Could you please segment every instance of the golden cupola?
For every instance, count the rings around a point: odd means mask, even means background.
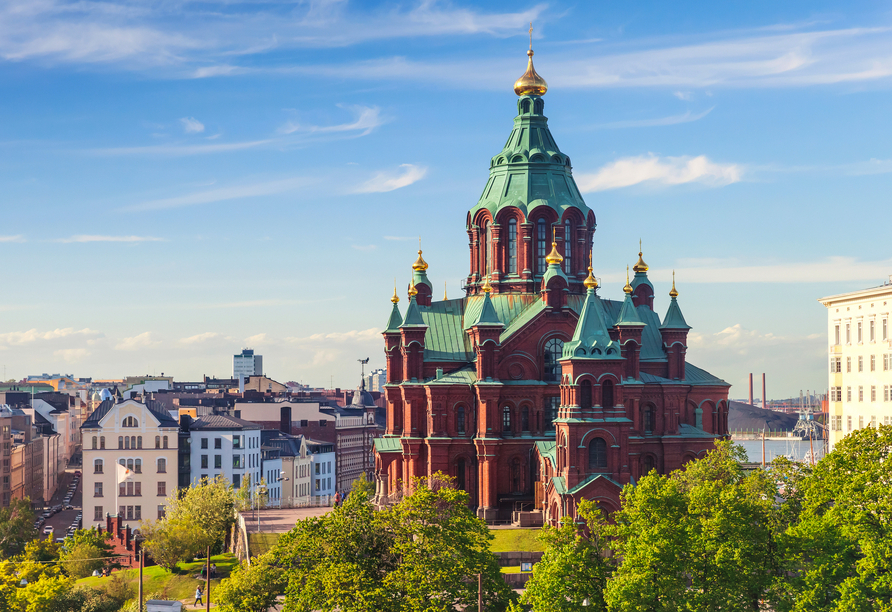
[[[526,72],[514,83],[514,90],[517,96],[531,95],[542,96],[547,92],[548,87],[547,83],[535,70],[533,63],[533,59],[534,52],[532,49],[532,23],[530,26],[530,47],[527,53],[528,57],[528,64]]]
[[[422,251],[420,248],[418,251],[418,257],[412,266],[413,270],[418,271],[426,271],[429,266],[422,256]]]
[[[639,257],[636,263],[632,268],[634,272],[638,273],[648,272],[649,266],[643,261],[643,251],[641,247],[641,241],[639,241]]]

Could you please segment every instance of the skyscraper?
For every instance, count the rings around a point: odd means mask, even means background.
[[[239,381],[240,392],[244,390],[243,388],[245,379],[251,376],[263,374],[262,359],[262,355],[255,355],[254,350],[245,348],[241,353],[233,356],[233,378]]]

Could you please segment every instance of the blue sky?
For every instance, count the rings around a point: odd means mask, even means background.
[[[0,4],[0,255],[7,264],[6,290],[0,304],[0,356],[9,378],[45,371],[99,377],[165,372],[182,379],[231,374],[231,355],[247,345],[264,355],[266,373],[280,380],[354,386],[359,356],[384,365],[380,330],[387,318],[394,277],[405,286],[420,234],[433,283],[456,297],[468,264],[465,216],[487,181],[489,158],[502,148],[516,111],[512,83],[525,69],[528,21],[535,21],[536,69],[550,84],[545,107],[556,142],[572,158],[577,182],[598,219],[593,261],[606,297],[618,297],[641,238],[663,313],[672,269],[677,269],[679,299],[692,330],[689,360],[734,383],[733,397],[744,397],[747,372],[768,372],[770,398],[826,387],[826,314],[818,297],[881,284],[892,271],[887,235],[892,175],[890,80],[892,73],[892,14],[884,3],[793,2],[573,3],[156,1],[122,2],[4,0]]]

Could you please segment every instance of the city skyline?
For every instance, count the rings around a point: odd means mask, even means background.
[[[525,70],[528,22],[533,21],[537,71],[550,83],[544,110],[558,145],[573,160],[574,176],[598,220],[593,259],[605,298],[620,298],[627,265],[635,262],[640,238],[656,289],[656,311],[665,314],[673,268],[685,316],[693,322],[688,359],[732,383],[731,397],[746,397],[748,373],[768,372],[768,397],[787,397],[827,386],[826,319],[818,298],[883,284],[892,272],[892,259],[883,246],[884,196],[892,185],[887,104],[892,61],[890,13],[865,2],[840,10],[826,3],[760,3],[743,11],[691,2],[671,9],[658,3],[629,7],[421,2],[403,6],[360,3],[158,5],[48,2],[35,7],[13,1],[0,10],[0,73],[5,84],[0,133],[0,169],[6,224],[0,232],[0,252],[9,265],[9,290],[0,304],[0,357],[10,379],[47,371],[105,378],[164,372],[179,379],[229,375],[233,353],[248,345],[264,355],[269,377],[323,386],[356,387],[355,356],[371,356],[370,369],[384,365],[382,337],[395,277],[403,303],[419,234],[435,291],[457,296],[467,271],[465,217],[485,186],[489,160],[503,144],[516,111],[512,83]]]

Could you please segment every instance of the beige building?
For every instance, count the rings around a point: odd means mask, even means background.
[[[853,292],[826,297],[819,300],[828,310],[829,365],[829,403],[830,449],[848,433],[856,429],[881,424],[892,424],[892,321],[889,316],[892,311],[892,276],[890,281],[881,286]]]
[[[177,489],[178,467],[178,422],[151,400],[146,404],[133,400],[120,401],[104,400],[82,425],[83,447],[83,522],[85,527],[104,524],[107,514],[122,516],[125,524],[135,528],[141,520],[153,520],[163,516],[166,497]]]

